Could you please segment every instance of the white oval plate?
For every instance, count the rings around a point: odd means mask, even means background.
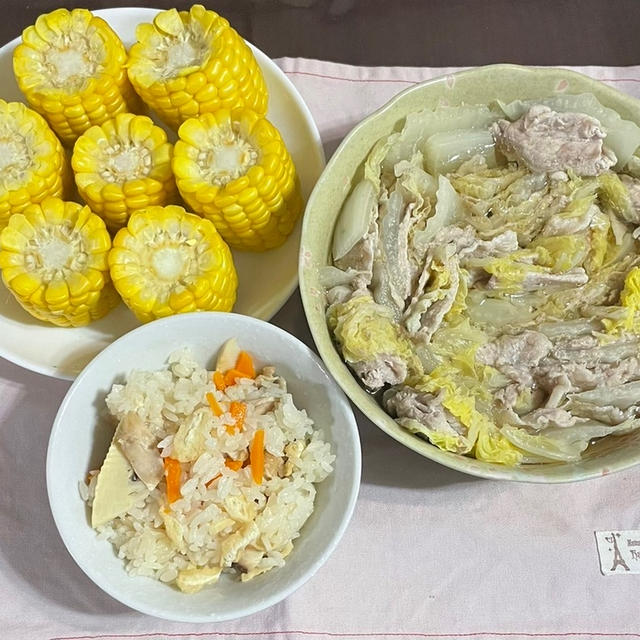
[[[15,301],[4,285],[0,284],[0,356],[28,369],[57,378],[73,379],[94,356],[117,338],[140,324],[123,303],[101,320],[82,328],[60,328],[40,322],[25,312]],[[269,92],[268,118],[279,130],[292,156],[300,178],[303,198],[307,199],[325,164],[320,135],[308,108],[294,86],[275,63],[258,49],[250,45],[264,75]],[[239,279],[238,297],[233,312],[268,320],[278,311],[297,286],[297,263],[301,225],[299,222],[293,233],[280,248],[264,253],[233,252]],[[142,22],[150,22],[159,10],[147,8],[114,8],[93,12],[107,21],[128,48],[135,40],[135,27]],[[0,48],[0,98],[9,101],[25,101],[15,82],[12,66],[12,53],[21,39],[17,38]]]

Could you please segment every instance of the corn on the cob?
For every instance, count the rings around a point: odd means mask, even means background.
[[[73,202],[67,202],[50,196],[38,204],[29,205],[23,212],[12,216],[7,227],[0,234],[0,265],[3,281],[23,308],[36,318],[61,326],[82,326],[104,315],[118,303],[118,297],[110,282],[107,259],[111,241],[103,221],[88,208]]]
[[[126,113],[104,123],[91,128],[79,137],[74,147],[72,164],[79,193],[92,210],[103,218],[110,229],[118,229],[125,225],[132,212],[151,206],[168,204],[174,197],[176,189],[171,167],[173,145],[167,141],[167,136],[164,130],[154,124],[150,118]]]
[[[141,98],[159,114],[162,119],[175,128],[186,119],[223,108],[247,107],[263,115],[267,112],[268,93],[260,68],[249,47],[224,18],[200,5],[193,5],[189,11],[179,12],[173,9],[159,13],[151,24],[147,23],[139,25],[136,31],[137,42],[130,49],[128,71],[130,80]]]
[[[122,42],[104,20],[94,16],[86,9],[58,9],[50,13],[39,16],[35,24],[24,30],[21,44],[16,47],[13,57],[14,72],[19,86],[32,107],[46,118],[65,145],[71,145],[79,135],[95,124],[100,124],[119,113],[134,110],[139,102],[129,82],[126,71],[127,54]]]
[[[280,245],[291,232],[302,210],[302,202],[294,164],[277,129],[265,119],[248,110],[242,109],[233,111],[223,110],[186,121],[179,129],[179,138],[174,147],[173,169],[179,192],[193,210],[211,220],[225,240],[234,248],[242,250],[263,251]]]
[[[28,204],[40,202],[47,196],[62,196],[68,181],[70,171],[61,144],[42,117],[21,103],[0,101],[0,230],[5,227],[11,215],[23,211]]]
[[[211,222],[187,212],[180,206],[170,205],[165,207],[153,206],[132,214],[127,225],[116,234],[109,257],[109,263],[113,283],[126,304],[142,322],[178,313],[200,310],[229,311],[236,300],[237,277],[230,250]]]

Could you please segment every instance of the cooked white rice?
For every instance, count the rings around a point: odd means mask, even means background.
[[[283,379],[270,367],[263,369],[255,379],[241,379],[224,391],[217,391],[212,381],[212,373],[200,367],[187,349],[170,355],[168,369],[159,371],[132,371],[125,385],[114,384],[106,400],[109,411],[120,421],[129,412],[136,412],[155,432],[161,456],[179,458],[182,462],[181,498],[168,504],[165,479],[150,492],[138,481],[140,492],[134,506],[125,514],[98,528],[99,536],[113,544],[130,574],[149,576],[167,583],[176,582],[184,590],[193,591],[215,580],[218,568],[247,580],[284,563],[300,530],[314,509],[315,483],[324,480],[331,471],[335,456],[304,410],[297,409]],[[235,471],[225,466],[225,458],[235,460],[246,459],[251,441],[257,429],[265,429],[265,473],[261,485],[254,484],[250,465]],[[230,401],[244,402],[247,407],[244,429],[229,434],[226,427],[236,423],[228,410]],[[210,391],[225,412],[219,417],[214,416],[206,398]],[[84,496],[91,505],[98,473],[93,474]]]

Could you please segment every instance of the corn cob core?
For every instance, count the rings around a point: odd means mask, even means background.
[[[11,215],[21,211],[30,204],[42,201],[46,196],[62,196],[68,176],[68,169],[65,156],[61,144],[42,117],[21,103],[0,101],[0,229],[5,227]]]
[[[109,263],[114,285],[124,301],[142,322],[177,313],[200,310],[230,311],[236,298],[237,278],[230,250],[211,222],[189,213],[179,206],[171,205],[165,207],[155,206],[133,213],[127,225],[116,234],[109,257]]]
[[[131,48],[129,58],[129,77],[138,94],[171,126],[176,128],[188,118],[223,108],[248,107],[263,115],[267,112],[268,93],[260,68],[249,47],[224,18],[200,5],[195,5],[187,12],[174,9],[158,13],[153,22],[139,25],[136,31],[137,42]]]
[[[235,249],[258,251],[270,249],[282,244],[293,229],[303,207],[295,167],[278,131],[269,121],[248,110],[240,109],[232,112],[223,110],[186,121],[179,129],[179,139],[174,148],[173,170],[180,194],[193,210],[211,220],[225,240]]]
[[[79,135],[95,124],[100,124],[119,113],[135,109],[138,101],[128,80],[126,69],[127,56],[125,48],[115,33],[103,19],[94,16],[86,9],[58,9],[50,13],[39,16],[35,24],[23,31],[22,42],[14,51],[13,66],[18,85],[33,108],[45,117],[64,144],[71,145]]]
[[[90,128],[76,142],[71,160],[79,193],[92,210],[103,218],[110,229],[116,230],[125,225],[132,212],[151,206],[168,204],[174,197],[176,190],[171,165],[173,145],[167,141],[167,136],[164,130],[154,124],[150,118],[127,113],[117,115],[115,119]]]
[[[51,197],[38,204],[29,205],[21,214],[12,215],[7,227],[0,234],[0,265],[3,281],[23,308],[36,318],[61,326],[81,326],[101,317],[118,304],[118,298],[110,282],[107,260],[107,255],[111,245],[110,237],[102,220],[85,206]]]

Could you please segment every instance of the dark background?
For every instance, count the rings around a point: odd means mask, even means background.
[[[463,66],[505,61],[526,64],[551,65],[625,65],[640,64],[640,0],[243,0],[204,0],[204,4],[224,15],[240,33],[271,57],[298,56],[367,65]],[[5,42],[15,37],[40,14],[61,6],[62,0],[0,0],[5,19],[0,22],[0,41]],[[71,0],[62,5],[68,7],[106,8],[118,6],[187,7],[194,3],[177,0]]]

